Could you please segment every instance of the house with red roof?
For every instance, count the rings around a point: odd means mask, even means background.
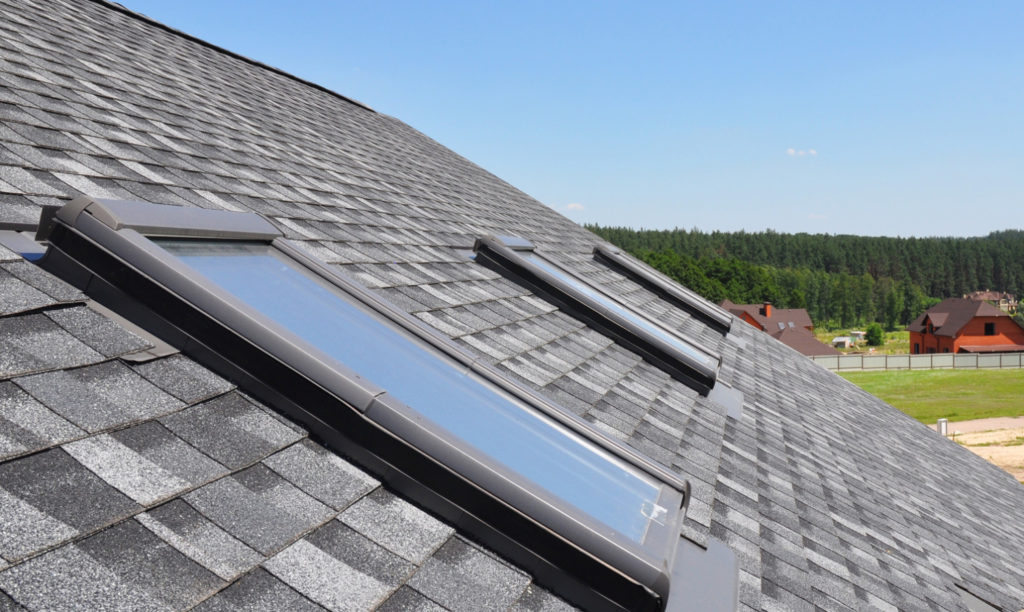
[[[787,309],[775,308],[771,303],[755,304],[736,304],[726,299],[719,305],[749,324],[765,332],[804,355],[837,355],[842,353],[838,350],[817,340],[813,333],[813,323],[806,309]]]
[[[923,313],[909,325],[911,354],[929,353],[986,352],[1024,352],[1024,329],[1007,313],[985,301],[962,298],[948,298]]]

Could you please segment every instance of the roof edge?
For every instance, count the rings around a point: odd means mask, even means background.
[[[143,14],[132,10],[111,0],[91,0],[95,3],[102,5],[166,31],[170,33],[247,63],[283,76],[338,98],[373,113],[378,112],[366,104],[338,93],[321,85],[294,75],[283,70],[234,52],[187,33],[167,25]]]

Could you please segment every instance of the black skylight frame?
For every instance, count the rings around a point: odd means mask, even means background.
[[[724,334],[731,330],[733,318],[729,312],[704,300],[701,296],[671,281],[648,266],[644,266],[616,246],[603,244],[593,247],[594,258],[616,269],[665,300],[675,305],[709,326]]]
[[[537,579],[571,601],[588,608],[642,610],[675,609],[686,596],[678,590],[669,597],[675,553],[689,492],[687,482],[535,393],[515,385],[485,363],[474,361],[461,348],[405,313],[291,245],[273,225],[256,215],[80,197],[61,209],[45,232],[51,246],[40,264],[229,379],[254,396],[284,412],[398,490],[533,572]],[[257,241],[268,243],[403,332],[433,347],[441,357],[455,362],[662,483],[659,505],[665,503],[669,513],[664,525],[652,529],[640,544],[619,535],[588,515],[567,515],[565,506],[552,508],[549,500],[504,481],[472,482],[493,465],[480,467],[442,436],[422,434],[422,426],[410,421],[407,408],[367,381],[354,379],[291,343],[277,343],[260,320],[238,310],[210,283],[182,271],[183,265],[148,237]],[[419,447],[408,440],[417,435],[425,436]],[[388,417],[371,421],[370,412]]]
[[[532,244],[520,238],[485,236],[476,240],[474,247],[476,261],[497,271],[534,291],[572,316],[578,318],[594,329],[612,338],[706,397],[715,390],[722,357],[699,347],[646,317],[636,313],[613,298],[605,296],[608,301],[625,310],[638,320],[658,329],[661,334],[701,355],[705,355],[710,359],[702,361],[677,348],[667,341],[600,303],[542,267],[529,260],[530,256],[537,256],[563,274],[599,294],[603,292],[536,252]]]

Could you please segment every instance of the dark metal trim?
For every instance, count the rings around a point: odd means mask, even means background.
[[[595,258],[615,268],[643,286],[655,293],[661,298],[677,306],[709,326],[724,334],[730,330],[733,318],[731,314],[719,307],[708,302],[697,294],[681,286],[625,254],[621,249],[607,245],[598,245],[593,250]]]

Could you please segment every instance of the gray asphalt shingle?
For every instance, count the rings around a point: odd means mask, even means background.
[[[380,488],[347,509],[340,515],[339,520],[394,553],[414,563],[420,564],[437,549],[454,533],[453,529],[406,501],[385,490]]]
[[[287,445],[299,440],[302,435],[279,422],[272,416],[237,393],[230,393],[160,419],[163,424],[181,438],[229,468],[237,469],[255,462]]]
[[[75,544],[68,545],[27,561],[0,574],[0,587],[33,609],[146,610],[176,610],[194,605],[215,591],[222,583],[215,576],[185,557],[134,521],[126,521]]]
[[[142,350],[151,347],[150,343],[130,332],[108,318],[85,306],[46,311],[45,315],[93,349],[107,357],[113,357]]]
[[[264,567],[284,582],[310,599],[332,611],[351,611],[372,609],[402,584],[416,567],[337,521],[332,521],[305,538],[296,542],[264,563]]]
[[[263,561],[263,556],[218,527],[181,499],[177,499],[139,515],[136,520],[156,535],[182,553],[203,566],[224,580],[231,580]]]
[[[96,352],[41,314],[0,318],[0,344],[4,349],[0,354],[0,379],[41,371],[85,365],[103,360],[103,356]]]
[[[378,481],[322,446],[305,439],[284,449],[265,459],[263,463],[308,494],[337,510],[341,510],[380,485]]]
[[[53,449],[0,464],[0,493],[5,499],[4,510],[0,515],[0,556],[12,560],[31,554],[76,536],[108,525],[137,511],[138,507],[134,502],[104,482],[61,449]]]
[[[184,499],[207,518],[233,536],[264,555],[272,554],[298,538],[307,531],[323,523],[334,515],[331,509],[317,501],[262,465],[256,465],[235,474],[223,478],[185,495]]]
[[[51,411],[10,382],[0,382],[0,460],[52,446],[85,435],[83,431]]]
[[[458,538],[451,538],[437,553],[430,558],[408,583],[411,587],[447,608],[457,611],[471,611],[489,609],[504,609],[514,603],[523,593],[530,581],[529,576]]]
[[[192,404],[231,391],[235,386],[194,362],[180,355],[173,355],[168,357],[133,366],[134,370],[148,380],[168,393],[187,403]]]
[[[163,392],[121,363],[112,361],[74,370],[59,370],[15,379],[16,383],[49,408],[83,429],[94,432],[166,414],[180,409],[185,405]]]
[[[22,280],[13,275],[2,267],[0,267],[0,315],[6,315],[38,309],[52,304],[54,300],[49,296],[41,292]]]
[[[64,445],[64,450],[108,483],[141,505],[149,506],[211,481],[227,473],[226,469],[177,437],[160,424],[150,421],[130,428],[91,437]]]
[[[314,603],[262,568],[258,567],[194,609],[198,612],[275,612],[285,610],[297,612],[323,612],[324,608]]]

